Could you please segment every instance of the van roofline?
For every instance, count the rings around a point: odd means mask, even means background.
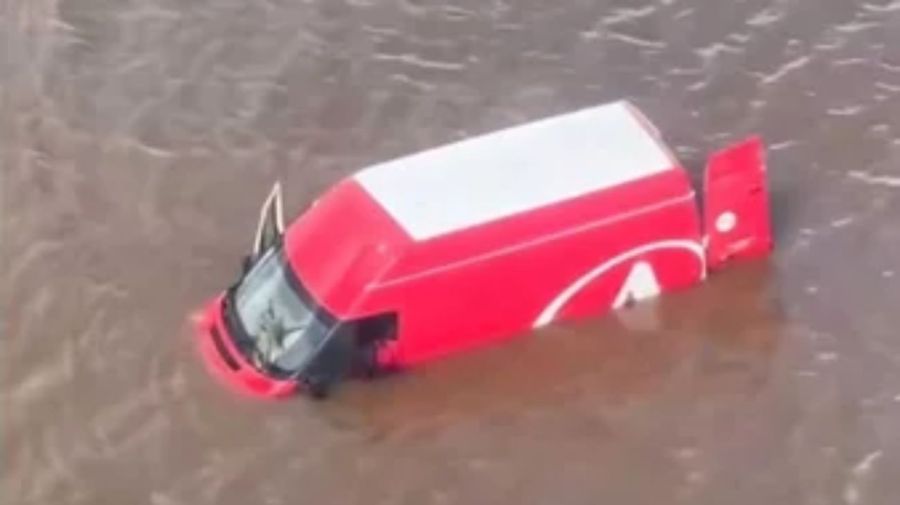
[[[610,189],[675,169],[679,163],[658,136],[658,131],[631,102],[620,100],[551,116],[436,147],[370,166],[352,176],[386,212],[416,241],[423,241],[585,195],[595,191]]]
[[[364,288],[369,291],[390,287],[452,270],[491,258],[512,253],[516,251],[596,228],[602,227],[689,201],[694,202],[696,198],[696,192],[693,188],[686,193],[678,196],[674,196],[651,204],[625,211],[545,235],[477,254],[469,257],[458,259],[452,262],[401,276],[385,280],[381,278],[374,280]]]

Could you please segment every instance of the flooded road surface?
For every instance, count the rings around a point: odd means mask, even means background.
[[[1,23],[8,45],[2,64],[2,400],[3,504],[448,504],[895,504],[900,490],[900,92],[900,2],[885,0],[850,2],[659,0],[654,2],[340,1],[12,0]],[[486,131],[617,98],[630,98],[645,110],[697,176],[707,152],[755,131],[767,139],[778,247],[771,261],[734,268],[700,287],[616,317],[553,326],[525,339],[374,383],[350,383],[330,402],[257,403],[236,397],[208,378],[189,343],[189,311],[232,280],[251,239],[257,208],[275,178],[283,180],[288,215],[297,215],[322,188],[363,165]]]

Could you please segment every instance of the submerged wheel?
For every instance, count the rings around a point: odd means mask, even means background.
[[[318,400],[326,399],[330,395],[331,391],[331,385],[323,381],[314,381],[306,383],[306,387],[311,398]]]

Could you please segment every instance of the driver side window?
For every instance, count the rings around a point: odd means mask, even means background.
[[[337,331],[341,333],[343,337],[351,340],[356,351],[353,368],[355,373],[370,376],[378,373],[377,353],[380,346],[386,342],[395,339],[397,334],[397,318],[395,313],[387,313],[339,323],[341,327]]]

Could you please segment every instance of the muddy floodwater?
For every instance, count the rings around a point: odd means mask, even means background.
[[[0,390],[3,441],[0,501],[5,504],[497,504],[897,504],[900,488],[900,2],[887,0],[427,1],[11,0],[0,13],[5,52],[0,57],[2,193],[2,334]],[[368,164],[510,125],[619,98],[634,100],[653,120],[698,181],[707,153],[755,132],[766,139],[777,249],[770,260],[737,266],[692,289],[614,316],[554,325],[513,342],[373,382],[347,382],[330,401],[257,402],[237,397],[209,377],[193,350],[188,321],[192,309],[233,280],[252,239],[258,207],[276,178],[284,184],[286,212],[292,218],[332,182]]]

